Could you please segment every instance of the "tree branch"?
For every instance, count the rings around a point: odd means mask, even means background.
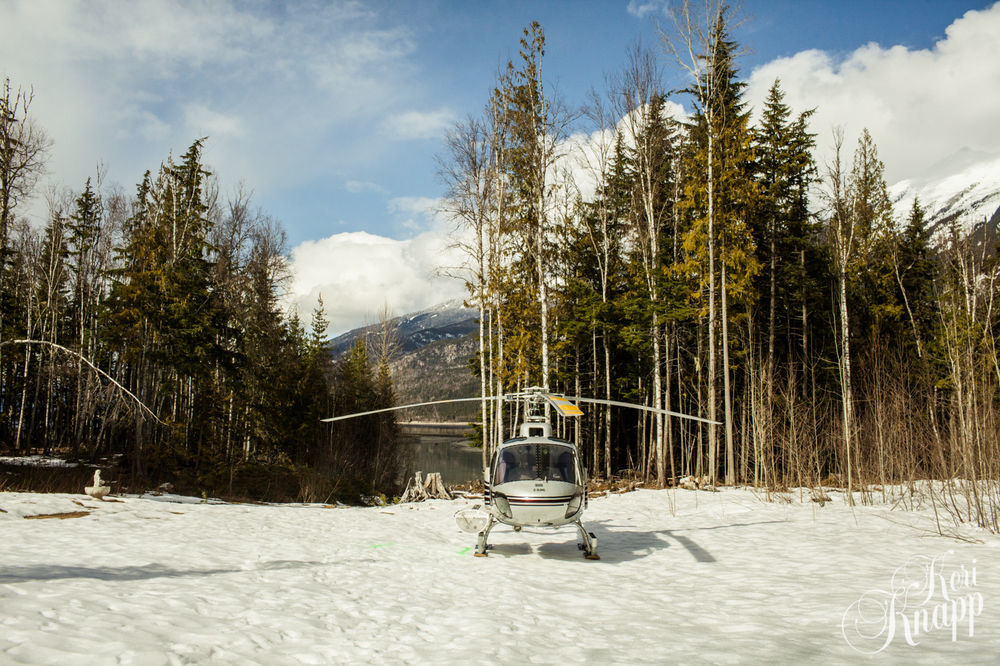
[[[133,400],[147,413],[157,422],[163,425],[168,425],[158,418],[155,413],[136,396],[105,372],[92,363],[82,355],[61,345],[52,342],[26,339],[18,339],[0,342],[0,346],[19,344],[30,345],[45,345],[70,354],[80,359],[101,376],[105,378]]]

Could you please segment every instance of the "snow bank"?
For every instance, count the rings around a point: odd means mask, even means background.
[[[18,466],[47,467],[76,467],[80,464],[71,462],[59,458],[36,455],[30,456],[0,456],[0,463]]]
[[[772,503],[745,489],[710,493],[672,490],[637,492],[592,499],[584,521],[600,540],[601,561],[586,561],[577,549],[575,531],[494,529],[490,557],[472,558],[474,538],[459,531],[451,516],[476,500],[437,501],[388,507],[328,508],[317,505],[211,504],[168,496],[126,497],[117,502],[96,502],[79,495],[0,494],[0,662],[40,664],[179,664],[184,663],[265,664],[396,663],[748,663],[859,662],[864,648],[897,663],[993,663],[1000,646],[1000,538],[965,527],[960,534],[979,543],[935,537],[933,510],[893,511],[890,506],[849,508],[838,492],[822,507],[795,493]],[[978,593],[982,608],[949,625],[905,634],[904,615],[948,607],[942,592],[956,600]],[[939,565],[923,569],[934,588],[903,599],[891,594],[894,573],[916,571],[929,560]],[[880,632],[870,622],[859,627],[872,638],[857,636],[858,602],[866,604],[866,621],[895,604]],[[88,512],[73,519],[23,520],[24,515]],[[961,570],[967,573],[964,586],[935,585]]]

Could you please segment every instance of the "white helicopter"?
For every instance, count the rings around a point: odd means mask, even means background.
[[[485,558],[490,547],[487,541],[492,528],[500,523],[512,526],[516,532],[525,527],[558,527],[572,523],[577,527],[581,540],[578,547],[587,559],[599,560],[597,537],[582,526],[582,514],[587,505],[587,471],[574,444],[552,436],[552,427],[546,415],[546,404],[563,417],[578,417],[584,414],[572,401],[625,407],[713,424],[719,422],[677,412],[630,403],[601,399],[564,396],[539,387],[531,387],[522,392],[489,397],[485,400],[522,401],[525,406],[526,419],[519,427],[519,435],[500,444],[484,471],[485,503],[489,510],[476,507],[460,510],[454,515],[458,526],[466,532],[479,533],[474,555]],[[483,401],[481,397],[426,402],[321,419],[328,422],[417,407],[456,402]]]

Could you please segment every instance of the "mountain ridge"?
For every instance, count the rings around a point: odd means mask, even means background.
[[[925,213],[925,218],[935,240],[940,243],[952,221],[957,221],[961,230],[968,234],[982,223],[995,228],[1000,214],[1000,155],[990,155],[962,149],[940,164],[942,169],[932,169],[935,175],[902,180],[888,188],[896,219],[906,222],[914,201],[918,200]],[[958,166],[958,171],[944,174],[940,173],[948,165]]]
[[[379,336],[384,328],[390,331],[390,368],[398,405],[476,396],[480,393],[479,381],[469,369],[468,361],[477,352],[478,317],[476,312],[464,306],[461,301],[453,300],[426,309],[396,317],[383,324],[375,324],[351,330],[333,339],[329,345],[334,358],[343,357],[358,339],[368,335]],[[477,419],[478,407],[470,402],[438,406],[413,414],[416,419],[471,421]]]
[[[372,324],[350,330],[332,339],[328,345],[335,359],[343,356],[359,337],[377,334],[384,328],[392,332],[393,356],[410,353],[437,341],[447,339],[458,339],[477,331],[478,327],[476,312],[464,306],[461,301],[454,300],[441,303],[426,309],[395,317],[382,324]]]

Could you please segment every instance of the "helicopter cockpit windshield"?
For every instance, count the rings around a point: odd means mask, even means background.
[[[575,483],[575,467],[572,447],[546,443],[525,443],[505,447],[500,453],[500,458],[496,466],[493,482],[496,485],[516,481],[548,480]]]

